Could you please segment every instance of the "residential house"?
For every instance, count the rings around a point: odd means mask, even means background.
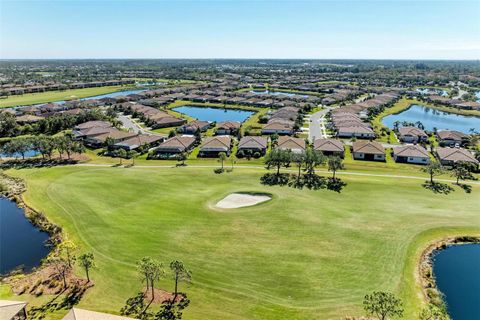
[[[337,136],[340,137],[346,138],[347,137],[354,137],[366,139],[371,139],[375,138],[375,134],[373,130],[369,127],[368,126],[356,125],[350,125],[352,126],[338,127],[336,128],[337,132]]]
[[[337,156],[343,158],[345,150],[344,149],[344,145],[342,141],[341,140],[333,139],[316,139],[314,142],[314,150],[317,151],[321,151],[324,155],[329,156]]]
[[[140,152],[146,152],[150,148],[156,146],[160,143],[164,141],[166,137],[165,135],[155,134],[139,134],[135,136],[119,142],[113,145],[114,148],[122,148],[128,151],[134,150]]]
[[[393,148],[393,157],[396,162],[403,163],[422,164],[427,165],[430,161],[430,157],[428,151],[420,145],[406,145]]]
[[[438,130],[436,134],[438,139],[441,146],[461,146],[467,142],[468,142],[469,138],[469,136],[461,132],[452,130]]]
[[[385,161],[385,150],[383,146],[379,143],[374,141],[355,141],[352,148],[353,154],[353,158],[359,160]]]
[[[181,153],[188,152],[194,147],[196,140],[195,136],[189,136],[185,135],[183,136],[177,136],[170,138],[166,140],[157,147],[154,152],[158,157],[163,158],[174,158]]]
[[[294,153],[300,153],[304,152],[306,148],[306,144],[304,139],[292,137],[284,136],[282,136],[278,138],[276,148],[277,148],[281,150],[290,150]]]
[[[225,121],[223,122],[219,122],[216,129],[215,134],[218,135],[237,135],[241,126],[240,122],[234,121]]]
[[[398,130],[398,136],[399,138],[402,142],[411,143],[425,142],[428,140],[428,136],[425,132],[425,131],[416,127],[400,127]]]
[[[207,121],[195,120],[184,125],[179,128],[179,132],[186,134],[194,134],[198,132],[203,132],[207,130],[210,126],[210,122]]]
[[[63,320],[136,320],[136,319],[120,316],[105,313],[95,312],[83,309],[76,308],[72,308],[62,319]]]
[[[237,156],[244,156],[253,155],[258,152],[261,156],[265,154],[268,146],[268,138],[260,136],[244,136],[240,141],[237,148]]]
[[[23,320],[27,319],[27,314],[26,310],[27,302],[22,301],[0,300],[0,320]]]
[[[294,130],[294,126],[292,122],[268,122],[262,129],[262,134],[266,134],[267,135],[272,134],[285,135],[289,135],[293,134]]]
[[[452,166],[458,162],[467,162],[475,164],[478,168],[479,162],[469,150],[462,148],[444,148],[439,147],[436,150],[437,155],[442,165]]]
[[[201,144],[198,156],[201,157],[218,157],[218,154],[222,152],[226,153],[229,156],[232,142],[232,138],[229,136],[215,136],[213,137],[207,137],[203,143]]]

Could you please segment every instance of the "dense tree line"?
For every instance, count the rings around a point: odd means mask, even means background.
[[[52,159],[53,153],[57,150],[61,159],[66,155],[67,159],[71,159],[71,155],[75,153],[80,154],[85,152],[85,147],[81,142],[73,140],[73,138],[69,135],[54,137],[43,135],[27,137],[21,137],[13,139],[3,145],[0,150],[6,157],[20,157],[24,160],[26,155],[29,151],[33,151],[36,153],[41,155],[43,159]]]
[[[115,126],[118,121],[114,118],[107,114],[105,114],[95,108],[91,110],[86,110],[76,115],[64,113],[60,113],[52,115],[32,124],[27,124],[22,126],[17,123],[15,116],[9,113],[1,112],[0,115],[0,137],[11,137],[20,135],[37,134],[44,134],[53,135],[64,130],[70,129],[76,125],[89,121],[98,120],[111,121]]]

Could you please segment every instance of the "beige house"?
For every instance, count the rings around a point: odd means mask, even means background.
[[[135,320],[135,319],[122,316],[112,315],[110,314],[91,311],[77,308],[72,308],[62,320]]]
[[[20,301],[0,300],[0,320],[23,320],[27,318],[26,308],[27,304],[27,302]]]

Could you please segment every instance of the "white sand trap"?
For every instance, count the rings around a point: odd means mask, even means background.
[[[271,200],[270,196],[258,194],[260,195],[241,193],[234,193],[227,196],[221,200],[216,204],[216,207],[224,209],[230,209],[251,206],[264,202]]]

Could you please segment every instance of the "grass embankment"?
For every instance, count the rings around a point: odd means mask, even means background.
[[[105,86],[107,87],[102,87],[78,89],[72,89],[61,91],[51,91],[39,93],[35,93],[19,95],[13,95],[6,98],[0,99],[0,107],[7,107],[23,105],[28,105],[58,101],[65,100],[70,100],[105,94],[120,91],[136,89],[138,87],[130,86]]]
[[[428,241],[451,234],[480,234],[480,218],[478,214],[480,185],[473,185],[472,194],[466,194],[458,188],[448,196],[434,194],[422,188],[420,180],[383,177],[341,175],[348,185],[342,192],[299,190],[286,187],[268,187],[258,184],[263,169],[235,169],[232,173],[214,174],[211,168],[147,168],[77,167],[11,170],[9,174],[27,179],[28,189],[24,196],[28,204],[47,215],[55,223],[61,225],[68,236],[84,250],[94,252],[98,267],[90,273],[95,283],[77,307],[117,313],[126,299],[140,290],[142,286],[136,273],[135,261],[148,254],[165,262],[175,259],[183,260],[193,273],[193,283],[189,286],[182,284],[179,289],[187,292],[192,302],[185,314],[186,319],[339,319],[347,315],[362,315],[362,296],[374,290],[393,291],[404,299],[407,319],[414,319],[422,302],[415,280],[415,269],[419,254]],[[272,193],[273,200],[258,206],[231,211],[213,209],[213,205],[229,193],[246,191]],[[28,296],[12,297],[7,288],[1,288],[0,297],[10,299],[30,299],[32,306],[45,299]],[[159,281],[160,288],[172,290],[171,278]]]

